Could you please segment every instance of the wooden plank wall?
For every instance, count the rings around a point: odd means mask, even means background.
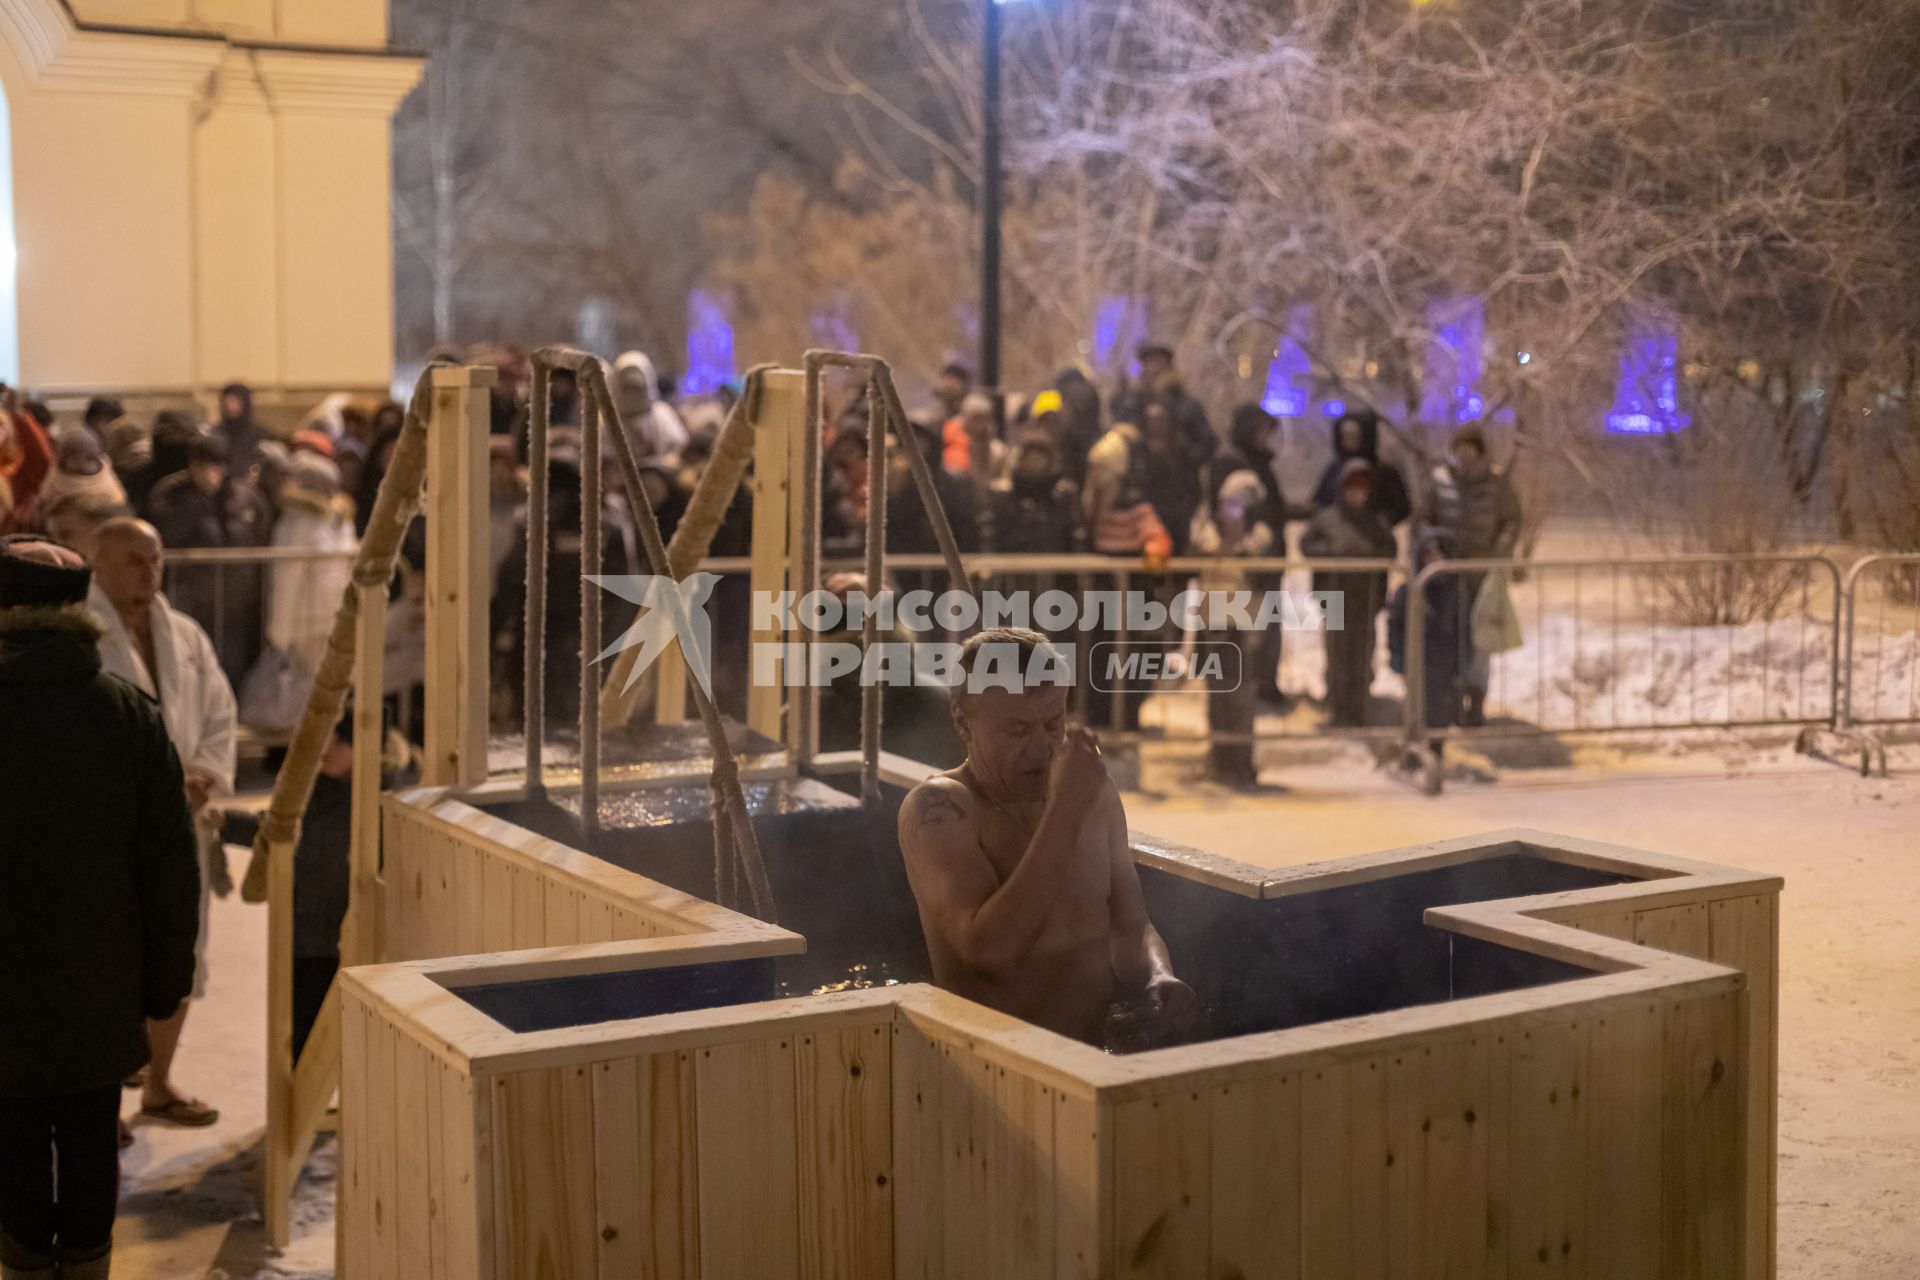
[[[512,1071],[483,1082],[490,1108],[491,1160],[484,1196],[495,1268],[475,1274],[553,1280],[693,1280],[876,1280],[893,1275],[892,1010],[877,1008],[855,1019],[789,1034],[690,1046],[641,1056]]]
[[[476,1104],[473,1082],[349,994],[342,1001],[343,1065],[339,1169],[336,1190],[337,1274],[344,1280],[470,1280],[491,1268],[491,1242],[481,1237],[482,1208],[479,1175],[490,1139],[491,1116]]]
[[[1775,1272],[1777,1218],[1778,894],[1767,893],[1634,911],[1607,904],[1609,909],[1564,915],[1565,922],[1590,931],[1725,965],[1747,974],[1747,1070],[1746,1128],[1748,1147],[1746,1268],[1743,1280],[1768,1280]]]
[[[1655,1000],[1601,1017],[1527,1015],[1476,1029],[1444,1032],[1411,1047],[1297,1065],[1202,1089],[1174,1089],[1118,1102],[1113,1107],[1113,1275],[1274,1280],[1581,1277],[1585,1280],[1736,1280],[1741,1274],[1744,1168],[1727,1154],[1742,1140],[1746,1111],[1737,1050],[1745,1008],[1738,994]]]
[[[902,1017],[894,1027],[893,1137],[901,1200],[895,1217],[894,1274],[905,1280],[1016,1280],[1045,1277],[1084,1280],[1111,1274],[1106,1224],[1108,1210],[1106,1157],[1111,1151],[1099,1105],[1091,1093],[1072,1093],[971,1052],[965,1042],[936,1040]]]
[[[699,926],[680,927],[656,914],[639,912],[615,893],[540,864],[534,856],[470,832],[454,832],[410,806],[390,802],[383,806],[384,960],[391,962],[480,954],[537,947],[674,936],[699,931]]]

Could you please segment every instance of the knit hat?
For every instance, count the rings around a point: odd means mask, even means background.
[[[1046,414],[1063,412],[1063,397],[1058,390],[1048,389],[1040,392],[1035,396],[1030,409],[1030,418],[1036,420]]]
[[[43,535],[21,535],[0,536],[0,609],[41,606],[58,607],[82,603],[86,600],[92,573],[82,562],[75,566],[50,562],[55,558],[47,553],[48,547],[66,551],[77,561],[80,555],[71,548]]]

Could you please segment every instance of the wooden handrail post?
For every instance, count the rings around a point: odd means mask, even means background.
[[[489,694],[488,618],[490,597],[489,476],[490,390],[496,378],[492,368],[442,367],[432,370],[432,409],[428,434],[427,509],[427,631],[424,784],[470,786],[486,779]]]
[[[358,586],[358,631],[355,680],[349,905],[340,940],[341,967],[380,962],[384,956],[384,903],[381,890],[381,764],[384,751],[384,651],[388,588],[384,584]]]
[[[264,1226],[268,1243],[283,1248],[289,1237],[292,1186],[300,1169],[292,1154],[298,1143],[292,1128],[293,1096],[292,1005],[294,843],[274,841],[267,845],[268,891],[268,966],[267,1123],[262,1162]]]

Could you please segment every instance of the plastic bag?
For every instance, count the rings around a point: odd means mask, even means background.
[[[1473,602],[1470,621],[1472,646],[1476,654],[1497,654],[1522,647],[1524,640],[1519,620],[1510,600],[1507,576],[1504,572],[1493,571],[1484,578]]]
[[[243,680],[238,700],[237,717],[240,723],[262,736],[277,737],[291,736],[303,713],[314,681],[314,673],[296,651],[274,647],[264,651]]]

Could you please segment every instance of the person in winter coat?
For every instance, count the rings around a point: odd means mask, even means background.
[[[1225,479],[1243,472],[1252,476],[1261,487],[1260,499],[1248,511],[1249,520],[1267,525],[1273,533],[1272,549],[1262,555],[1284,555],[1286,521],[1305,516],[1289,506],[1274,474],[1272,440],[1276,420],[1257,403],[1243,403],[1232,412],[1227,439],[1208,464],[1207,503],[1217,509]],[[1279,628],[1267,628],[1248,640],[1245,678],[1261,701],[1277,705],[1286,701],[1279,688],[1279,672],[1283,656],[1284,632]],[[1247,575],[1247,586],[1258,599],[1282,586],[1281,573]]]
[[[658,375],[650,358],[638,350],[630,350],[618,356],[614,363],[611,389],[623,421],[639,456],[675,457],[688,441],[689,433],[677,411],[662,397]]]
[[[1470,424],[1459,429],[1452,438],[1447,459],[1432,471],[1425,499],[1425,523],[1446,533],[1458,559],[1505,559],[1512,555],[1521,531],[1521,511],[1517,494],[1504,469],[1490,462],[1483,430]],[[1474,653],[1469,649],[1465,656],[1461,680],[1462,707],[1460,723],[1472,727],[1484,723],[1484,701],[1490,681],[1489,655]],[[1459,585],[1469,616],[1486,574],[1470,571],[1459,574]],[[1462,642],[1471,645],[1469,634]]]
[[[1094,553],[1135,560],[1137,568],[1156,574],[1164,569],[1174,542],[1149,494],[1149,470],[1152,465],[1140,426],[1121,420],[1100,439],[1089,456],[1086,485],[1082,497],[1086,535]],[[1085,712],[1088,723],[1102,726],[1115,725],[1112,708],[1117,697],[1120,710],[1116,728],[1137,729],[1145,692],[1137,682],[1098,671],[1087,686]],[[1111,651],[1097,646],[1121,641],[1125,619],[1116,619],[1108,631],[1081,632],[1074,640],[1077,664]],[[1088,585],[1096,592],[1109,592],[1120,587],[1118,576],[1095,575]],[[1150,591],[1151,578],[1132,577],[1129,586]]]
[[[353,746],[353,707],[347,706],[324,752],[302,822],[295,852],[293,920],[292,1033],[296,1060],[303,1050],[339,966],[341,932],[350,901],[351,870],[350,866],[352,775],[359,765]],[[365,767],[382,771],[382,789],[405,782],[407,770],[385,770],[380,757],[365,762]]]
[[[308,452],[293,457],[280,493],[280,514],[272,533],[273,547],[340,554],[329,558],[280,561],[270,567],[266,631],[269,644],[299,656],[309,673],[319,670],[336,615],[351,579],[352,565],[346,554],[356,550],[353,502],[340,492],[338,470],[330,460]]]
[[[120,477],[128,495],[129,503],[134,513],[152,520],[152,494],[162,482],[189,469],[192,442],[204,434],[187,415],[176,410],[164,410],[156,414],[151,433],[151,460],[145,468],[122,472]]]
[[[1066,554],[1075,551],[1078,540],[1078,496],[1071,482],[1060,474],[1057,451],[1053,441],[1036,430],[1014,444],[1008,473],[994,483],[991,493],[987,531],[990,549],[1003,554]]]
[[[126,495],[112,467],[100,454],[99,446],[90,432],[75,431],[62,438],[57,446],[58,464],[43,486],[39,501],[41,526],[52,536],[90,558],[96,531],[107,521],[127,513]]]
[[[105,629],[100,644],[102,668],[156,699],[182,766],[189,809],[195,817],[201,886],[192,998],[205,996],[206,946],[210,889],[224,897],[231,889],[215,802],[234,790],[237,748],[235,698],[207,635],[192,619],[171,609],[161,592],[163,546],[151,525],[124,516],[103,525],[97,533],[90,607]],[[189,1006],[184,1000],[170,1016],[149,1024],[152,1064],[142,1083],[142,1114],[184,1127],[202,1127],[216,1122],[219,1111],[174,1089],[171,1072]]]
[[[190,444],[188,469],[156,485],[150,499],[150,519],[168,548],[256,548],[268,545],[272,533],[273,511],[252,483],[229,468],[227,448],[218,437],[200,436]],[[263,577],[258,566],[204,565],[173,572],[170,595],[175,607],[197,620],[212,638],[230,681],[241,681],[260,653]]]
[[[1142,557],[1149,562],[1162,561],[1171,554],[1172,540],[1147,492],[1149,463],[1141,428],[1129,421],[1120,421],[1100,439],[1089,456],[1086,482],[1082,493],[1083,519],[1092,551],[1101,554]]]
[[[198,893],[194,836],[180,763],[154,700],[101,669],[98,624],[84,608],[90,575],[76,552],[43,539],[24,536],[0,540],[0,750],[0,776],[6,779],[8,837],[0,847],[0,1266],[10,1276],[103,1280],[108,1274],[118,1182],[118,1127],[122,1082],[148,1060],[147,1018],[171,1015],[192,988]]]
[[[1054,380],[1061,407],[1057,435],[1062,475],[1078,486],[1084,483],[1089,454],[1103,434],[1102,406],[1099,390],[1079,369],[1066,369]],[[1035,419],[1040,417],[1036,398]]]
[[[1373,475],[1371,506],[1391,529],[1409,518],[1413,508],[1406,481],[1399,469],[1379,457],[1380,418],[1373,410],[1361,408],[1346,411],[1335,421],[1333,433],[1334,457],[1323,471],[1314,491],[1313,507],[1317,510],[1339,505],[1342,467],[1349,458],[1359,458],[1371,466]]]
[[[1239,472],[1250,472],[1261,487],[1260,500],[1248,515],[1265,524],[1278,536],[1286,517],[1286,505],[1272,468],[1274,457],[1271,441],[1276,422],[1258,403],[1243,403],[1232,412],[1227,437],[1208,464],[1207,495],[1209,505],[1216,503],[1222,486],[1227,478]]]
[[[1172,349],[1163,343],[1149,341],[1141,344],[1136,351],[1139,380],[1122,384],[1113,397],[1112,413],[1116,421],[1142,422],[1149,401],[1158,400],[1168,407],[1173,428],[1188,465],[1195,468],[1203,467],[1219,446],[1219,440],[1209,422],[1204,406],[1187,392]]]
[[[100,511],[126,507],[126,493],[106,459],[98,439],[89,431],[80,431],[67,434],[56,447],[56,466],[41,486],[39,498],[43,522],[46,514],[66,501],[76,501]]]
[[[127,415],[109,425],[105,447],[106,457],[125,493],[127,506],[131,511],[135,501],[135,484],[151,469],[153,461],[153,440],[151,427]]]
[[[38,493],[54,467],[54,456],[51,438],[30,412],[8,406],[0,408],[0,477],[0,488],[6,489],[5,500],[0,502],[0,532],[30,530],[38,525]]]
[[[1338,728],[1366,725],[1374,670],[1375,620],[1386,600],[1386,574],[1373,572],[1338,570],[1315,572],[1312,587],[1317,592],[1338,593],[1343,603],[1342,627],[1326,631],[1328,724]],[[1393,531],[1372,504],[1375,468],[1356,455],[1342,464],[1338,503],[1315,512],[1302,536],[1301,549],[1309,557],[1344,559],[1392,559],[1397,549]]]
[[[1453,433],[1448,456],[1430,475],[1425,523],[1448,532],[1459,559],[1505,558],[1511,555],[1521,532],[1521,511],[1516,491],[1504,468],[1490,462],[1484,432],[1471,424]]]
[[[1141,443],[1144,451],[1143,492],[1164,526],[1170,542],[1170,555],[1185,555],[1190,541],[1195,515],[1202,507],[1201,471],[1186,442],[1177,432],[1173,410],[1164,400],[1149,400],[1141,421]]]
[[[1240,653],[1235,670],[1222,669],[1207,700],[1210,771],[1215,780],[1230,786],[1251,787],[1258,782],[1252,741],[1227,741],[1225,736],[1251,734],[1260,693],[1254,668],[1272,633],[1272,649],[1278,650],[1278,628],[1264,628],[1250,635],[1230,625],[1223,629],[1210,629],[1196,638],[1205,645],[1232,644]],[[1268,522],[1267,487],[1251,469],[1241,469],[1224,475],[1206,516],[1195,531],[1195,553],[1225,559],[1274,555],[1279,537],[1276,527]],[[1278,584],[1278,576],[1212,567],[1199,578],[1203,591],[1268,590],[1262,583]]]
[[[248,478],[255,463],[259,444],[270,437],[265,429],[256,423],[253,416],[253,397],[249,386],[235,382],[222,389],[219,402],[219,417],[211,432],[226,448],[228,466],[236,477]]]

